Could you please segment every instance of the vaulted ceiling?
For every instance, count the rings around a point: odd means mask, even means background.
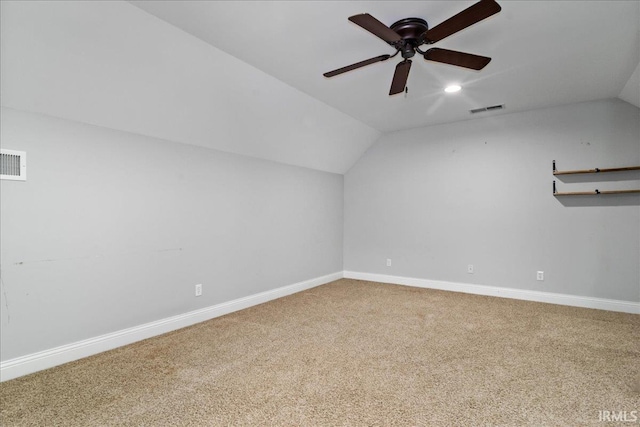
[[[618,97],[640,107],[640,5],[639,1],[498,1],[503,11],[437,43],[437,47],[488,56],[493,60],[480,72],[414,58],[406,94],[388,96],[390,83],[398,57],[328,79],[322,73],[366,59],[395,52],[389,45],[346,19],[366,11],[387,25],[406,17],[421,17],[432,27],[476,2],[468,1],[262,1],[1,2],[1,100],[4,107],[36,112],[182,143],[199,145],[249,156],[343,174],[382,133],[575,102]],[[498,104],[506,105],[500,112],[471,115],[468,110]],[[442,88],[452,82],[463,86],[461,93],[445,94]]]
[[[481,72],[427,61],[414,56],[406,95],[388,96],[392,75],[400,57],[328,79],[322,76],[324,72],[383,54],[393,54],[395,49],[346,19],[366,11],[388,26],[401,19],[409,17],[422,17],[432,27],[477,2],[473,1],[291,1],[274,2],[132,1],[135,5],[374,128],[383,132],[468,119],[470,109],[505,103],[507,113],[549,106],[618,96],[640,61],[640,1],[520,1],[498,0],[502,8],[501,12],[439,42],[433,46],[492,57],[491,63]],[[453,96],[445,96],[442,88],[451,83],[460,83],[464,91]]]

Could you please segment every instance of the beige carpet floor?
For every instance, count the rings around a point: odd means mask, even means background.
[[[602,411],[625,412],[628,420],[640,409],[640,316],[343,279],[323,286],[98,355],[0,384],[2,426],[243,426],[445,426],[468,425],[543,426],[616,425],[612,422],[601,423]]]

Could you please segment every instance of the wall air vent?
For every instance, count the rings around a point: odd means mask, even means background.
[[[0,149],[0,179],[26,181],[26,152],[4,149]]]
[[[470,110],[471,115],[472,114],[476,114],[477,113],[491,111],[501,110],[505,108],[505,104],[500,104],[502,105],[497,105],[479,108]]]

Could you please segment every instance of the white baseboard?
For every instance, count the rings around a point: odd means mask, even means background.
[[[343,277],[343,271],[267,291],[208,307],[122,330],[16,358],[0,363],[0,381],[5,381],[86,357],[175,330],[256,305],[334,281]]]
[[[426,288],[548,303],[629,313],[640,314],[640,303],[633,302],[553,293],[450,282],[360,272],[342,271],[252,295],[212,306],[122,330],[5,361],[0,364],[0,381],[5,381],[86,357],[185,327],[321,285],[340,279],[345,278]]]
[[[345,278],[418,287],[466,293],[548,303],[571,306],[637,314],[640,314],[640,303],[636,302],[606,299],[554,293],[479,285],[431,280],[360,272],[344,271]]]

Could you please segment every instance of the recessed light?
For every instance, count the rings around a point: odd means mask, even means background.
[[[457,85],[450,85],[445,88],[445,92],[450,93],[452,93],[457,92],[461,90],[461,86]]]

